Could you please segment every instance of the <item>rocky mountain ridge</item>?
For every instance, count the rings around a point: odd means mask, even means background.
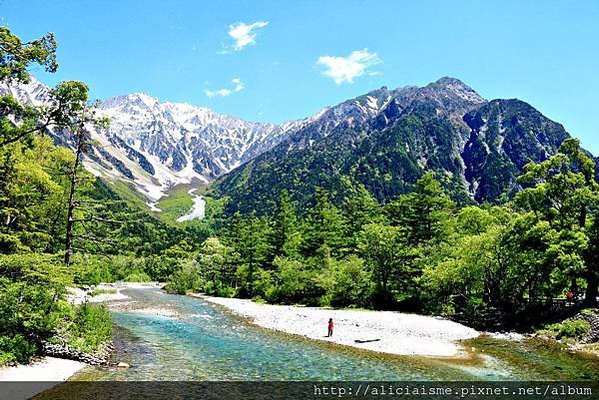
[[[161,103],[156,99],[141,92],[107,99],[99,104],[98,115],[108,117],[112,123],[106,131],[92,130],[92,137],[97,144],[85,157],[84,166],[96,175],[112,181],[116,180],[126,182],[145,196],[151,204],[155,202],[173,186],[181,183],[188,184],[192,182],[207,183],[278,144],[285,136],[310,122],[310,118],[279,124],[249,122],[232,116],[218,114],[209,109],[181,103]],[[9,85],[4,81],[0,87],[0,93],[10,93],[22,102],[40,105],[49,101],[49,88],[33,78],[29,84]],[[68,141],[58,133],[51,132],[58,143],[69,145]]]
[[[455,200],[464,204],[478,202],[502,202],[520,189],[516,179],[526,162],[543,160],[556,152],[559,146],[569,135],[561,125],[548,119],[527,103],[516,99],[488,101],[458,79],[446,77],[423,87],[405,87],[392,90],[383,88],[352,100],[345,118],[325,135],[321,134],[322,117],[291,134],[275,147],[220,178],[213,185],[214,195],[230,197],[229,211],[262,211],[272,209],[278,192],[286,188],[298,203],[303,205],[312,201],[315,187],[323,187],[329,190],[335,198],[345,190],[348,181],[355,185],[363,185],[381,202],[389,201],[398,195],[409,191],[413,183],[426,171],[435,171]],[[380,100],[381,108],[371,114],[360,114],[363,118],[351,118],[351,112],[370,99]],[[322,116],[331,115],[332,109]]]
[[[207,184],[216,180],[212,193],[217,196],[228,196],[240,211],[270,208],[279,191],[286,187],[300,203],[307,202],[317,185],[341,192],[341,177],[346,176],[354,183],[362,184],[383,202],[409,190],[411,184],[428,169],[438,172],[456,198],[463,202],[495,202],[519,189],[515,179],[527,161],[539,161],[553,154],[568,134],[561,125],[548,119],[530,105],[518,100],[487,100],[458,79],[445,77],[423,87],[407,86],[395,89],[381,88],[325,109],[310,117],[281,124],[258,123],[216,113],[210,109],[177,103],[160,103],[157,99],[142,93],[113,97],[100,103],[99,114],[110,118],[111,124],[107,132],[95,131],[91,133],[98,145],[86,156],[85,165],[93,173],[110,181],[123,181],[145,195],[150,207],[174,185],[193,182]],[[0,92],[9,91],[21,100],[41,104],[47,100],[48,88],[36,80],[27,85],[0,88]]]

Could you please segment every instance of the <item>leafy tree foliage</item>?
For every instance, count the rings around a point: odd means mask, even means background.
[[[22,82],[28,82],[30,78],[28,71],[28,67],[34,63],[44,67],[47,72],[55,72],[58,67],[56,56],[56,51],[57,45],[53,34],[49,33],[38,39],[23,43],[19,37],[14,34],[6,27],[0,27],[0,81],[9,78],[16,79]]]
[[[93,104],[88,103],[88,88],[83,82],[61,82],[51,90],[47,104],[40,106],[20,103],[8,93],[0,97],[0,363],[25,362],[40,351],[41,343],[59,334],[72,346],[91,352],[102,342],[109,339],[111,325],[108,312],[103,309],[73,307],[65,301],[66,286],[91,284],[118,279],[166,279],[180,267],[183,259],[199,245],[205,236],[166,226],[151,216],[126,203],[108,186],[83,170],[81,163],[83,156],[93,145],[88,130],[91,124],[105,124],[95,116]],[[52,34],[24,43],[6,27],[0,27],[0,81],[7,86],[28,82],[30,78],[27,69],[34,64],[40,65],[50,72],[56,71],[56,43]],[[56,146],[46,133],[59,132],[68,134],[67,147]],[[185,257],[172,254],[186,236],[198,241],[184,248]]]
[[[345,259],[339,260],[330,260],[320,275],[318,285],[323,289],[325,293],[320,300],[322,305],[337,307],[372,307],[371,301],[375,285],[372,278],[372,271],[366,266],[364,261],[356,255],[352,255]]]
[[[599,267],[587,251],[589,244],[589,231],[596,218],[596,210],[599,203],[599,185],[595,178],[596,165],[593,159],[581,149],[578,139],[567,139],[562,143],[559,153],[538,164],[530,163],[525,168],[525,174],[520,177],[520,182],[531,186],[517,195],[516,200],[523,209],[533,211],[539,220],[546,222],[560,239],[564,241],[566,246],[565,253],[555,253],[561,263],[561,272],[567,274],[572,279],[572,289],[578,290],[576,279],[580,277],[586,281],[585,300],[590,305],[596,305]],[[589,219],[589,212],[594,214]],[[584,259],[586,254],[586,264]]]

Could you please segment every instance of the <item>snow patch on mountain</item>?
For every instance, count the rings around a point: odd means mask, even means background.
[[[177,222],[182,222],[191,221],[195,219],[203,219],[205,215],[205,209],[206,203],[202,195],[198,195],[192,199],[194,203],[190,211],[186,214],[176,219]],[[189,190],[188,193],[189,195],[193,195],[196,190],[195,188]]]

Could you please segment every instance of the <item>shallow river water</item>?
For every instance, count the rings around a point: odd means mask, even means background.
[[[599,380],[599,358],[566,351],[542,341],[513,342],[482,337],[463,343],[469,354],[468,358],[456,359],[385,355],[278,333],[255,326],[202,299],[167,294],[157,289],[128,289],[123,292],[139,303],[155,309],[168,309],[176,312],[177,316],[164,316],[156,312],[143,313],[124,311],[113,312],[115,348],[113,362],[126,362],[132,366],[126,370],[113,367],[89,367],[75,376],[75,380],[123,380],[132,381],[165,380],[201,380],[205,381],[244,380],[481,380]]]

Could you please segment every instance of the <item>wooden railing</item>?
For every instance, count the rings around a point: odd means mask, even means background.
[[[553,308],[564,308],[575,307],[579,306],[583,303],[583,299],[581,298],[565,299],[567,298],[527,298],[523,300],[529,304],[545,305],[550,306]]]

